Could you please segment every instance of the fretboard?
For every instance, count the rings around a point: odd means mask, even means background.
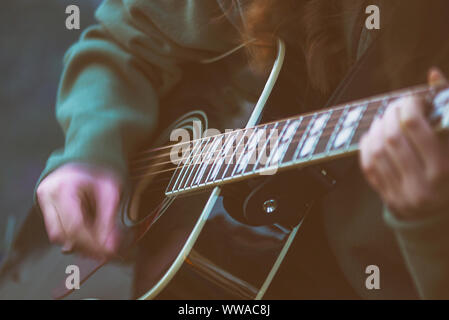
[[[301,167],[333,159],[337,157],[347,156],[357,152],[360,139],[369,128],[374,120],[382,115],[389,104],[395,100],[408,95],[419,95],[434,104],[433,118],[439,118],[449,103],[449,90],[445,88],[436,89],[423,86],[414,88],[333,107],[319,112],[302,115],[241,130],[236,130],[222,134],[193,141],[188,155],[177,167],[166,190],[166,195],[173,195],[229,183],[259,175],[265,175],[274,174],[280,171],[296,167]],[[439,106],[435,106],[435,100],[442,100]]]

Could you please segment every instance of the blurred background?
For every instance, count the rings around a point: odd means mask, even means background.
[[[0,253],[7,249],[12,238],[32,205],[35,183],[44,167],[46,159],[52,151],[63,145],[63,135],[55,119],[54,110],[58,83],[62,68],[62,60],[64,53],[70,45],[77,40],[83,30],[94,22],[94,10],[102,0],[16,0],[2,2],[0,13]],[[81,30],[66,30],[65,21],[68,16],[65,12],[66,7],[71,4],[79,6],[81,14]]]

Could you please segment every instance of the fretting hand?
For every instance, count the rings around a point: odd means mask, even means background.
[[[394,102],[388,107],[383,117],[375,121],[368,132],[363,137],[360,144],[360,162],[362,170],[368,182],[380,196],[386,205],[401,218],[406,219],[428,214],[439,213],[449,208],[449,140],[447,136],[438,135],[431,126],[426,117],[429,106],[422,100],[416,97],[405,97]],[[440,71],[433,69],[429,73],[429,85],[447,82]]]

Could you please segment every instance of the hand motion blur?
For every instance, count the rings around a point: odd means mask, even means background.
[[[37,191],[37,199],[42,212],[48,236],[51,242],[61,244],[63,253],[75,250],[97,258],[109,257],[115,254],[119,245],[119,233],[116,223],[116,217],[120,201],[121,183],[116,175],[105,169],[83,164],[72,163],[62,166],[46,177],[39,185]]]
[[[426,118],[426,112],[429,107],[425,102],[415,97],[405,97],[394,102],[388,107],[383,117],[375,121],[368,132],[363,137],[360,144],[360,162],[362,170],[368,182],[392,211],[402,219],[418,218],[424,215],[441,213],[449,208],[449,137],[438,135],[432,128]],[[429,85],[448,83],[439,70],[433,68],[429,73]]]

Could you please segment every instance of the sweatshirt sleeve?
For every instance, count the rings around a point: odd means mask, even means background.
[[[420,219],[412,220],[402,220],[385,208],[384,215],[386,223],[394,230],[407,265],[421,298],[426,299],[449,299],[449,212],[442,212],[438,215],[435,215]]]
[[[64,58],[64,68],[59,87],[56,106],[56,117],[65,135],[65,148],[56,151],[51,155],[38,183],[48,174],[63,164],[71,162],[85,162],[111,168],[119,175],[127,176],[127,159],[153,132],[158,118],[159,100],[167,94],[182,78],[182,65],[215,56],[235,46],[236,31],[226,19],[220,18],[223,13],[214,0],[153,0],[149,1],[135,0],[105,0],[96,11],[96,18],[100,24],[87,28],[79,40],[70,48]]]

